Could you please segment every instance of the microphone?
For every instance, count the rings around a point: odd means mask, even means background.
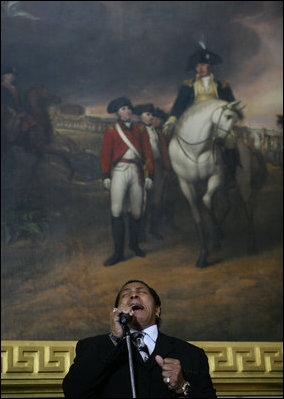
[[[119,318],[119,322],[123,325],[125,325],[132,320],[132,316],[128,314],[122,313],[120,313]]]

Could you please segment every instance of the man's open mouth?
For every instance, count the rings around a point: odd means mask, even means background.
[[[140,304],[132,304],[131,306],[133,311],[137,311],[145,309],[144,308],[144,306]]]

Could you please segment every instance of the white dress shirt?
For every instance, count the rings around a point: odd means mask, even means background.
[[[148,133],[150,143],[154,159],[156,159],[160,158],[160,153],[158,145],[159,141],[158,135],[155,129],[152,125],[148,126],[146,124],[146,129]]]
[[[157,339],[158,337],[158,328],[156,324],[155,324],[141,331],[141,332],[145,333],[144,338],[144,342],[147,346],[149,351],[150,356],[152,354],[155,348]],[[139,331],[138,330],[131,329],[130,332],[130,333],[134,333]]]
[[[206,91],[207,92],[209,91],[210,85],[210,76],[206,76],[201,78]]]

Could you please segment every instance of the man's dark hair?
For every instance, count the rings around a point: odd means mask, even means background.
[[[123,285],[119,291],[116,298],[114,306],[117,307],[118,307],[121,292],[123,288],[127,285],[131,283],[137,282],[142,284],[146,286],[148,289],[154,300],[156,306],[162,307],[161,306],[161,301],[159,296],[156,291],[152,288],[146,283],[140,280],[130,280],[123,284]],[[156,322],[159,327],[160,323],[160,316],[158,317],[156,317]],[[161,315],[161,311],[160,309],[160,313]]]

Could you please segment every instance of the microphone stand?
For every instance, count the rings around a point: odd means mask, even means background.
[[[131,383],[132,394],[132,398],[136,398],[135,381],[134,374],[133,361],[131,344],[130,331],[127,325],[124,325],[126,340],[128,351],[129,367]]]

